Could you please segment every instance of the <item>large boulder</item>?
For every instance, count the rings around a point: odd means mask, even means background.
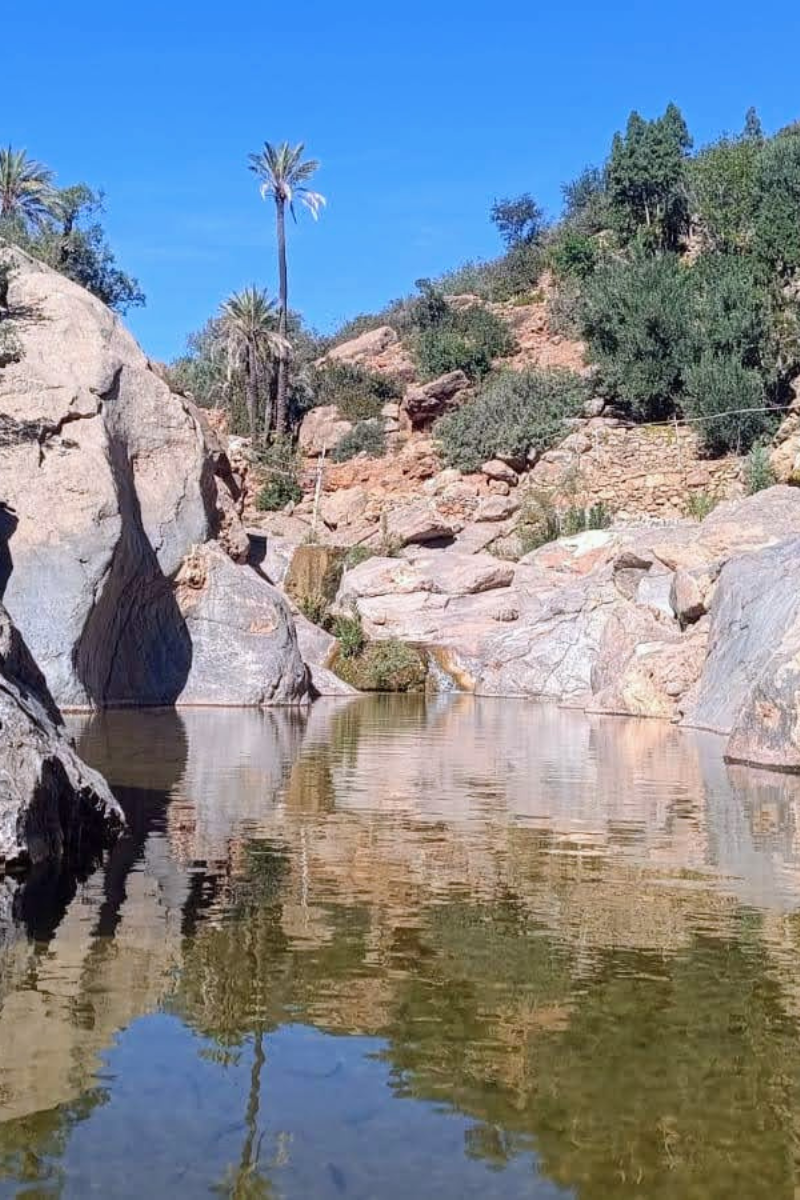
[[[298,434],[298,444],[303,453],[311,457],[318,457],[324,452],[330,452],[336,447],[345,435],[352,431],[353,423],[343,417],[336,405],[323,405],[312,409],[304,416]]]
[[[163,381],[116,316],[85,290],[16,250],[5,251],[15,263],[8,294],[10,318],[23,350],[19,360],[0,369],[0,480],[4,499],[16,513],[17,527],[4,573],[9,576],[5,603],[40,666],[57,703],[65,708],[197,702],[198,688],[189,682],[194,657],[191,634],[176,594],[176,581],[187,558],[219,535],[236,559],[248,553],[235,505],[219,500],[226,488],[224,455],[208,442],[196,409]],[[230,702],[245,703],[255,694],[283,696],[297,692],[295,650],[285,641],[285,682],[265,678],[263,688],[253,688],[248,665],[235,659],[240,643],[234,614],[226,670]],[[242,565],[234,575],[256,605],[260,593],[266,615],[273,612],[273,600],[267,584]],[[260,622],[265,640],[272,639],[270,615]],[[220,612],[224,632],[229,617]]]
[[[777,544],[774,553],[778,562],[791,530],[800,538],[800,493],[782,487],[721,507],[701,524],[685,521],[588,532],[539,547],[502,577],[503,562],[478,554],[473,576],[479,581],[486,561],[488,588],[470,586],[462,564],[469,556],[459,549],[411,554],[411,561],[377,559],[344,574],[338,604],[358,610],[370,638],[393,638],[425,646],[460,687],[484,695],[540,697],[597,711],[680,719],[701,712],[701,723],[732,730],[732,712],[717,720],[708,710],[717,704],[738,710],[736,677],[729,688],[724,680],[736,670],[756,671],[766,643],[761,630],[747,643],[748,622],[734,616],[724,634],[715,634],[712,621],[710,661],[717,641],[725,648],[735,636],[746,640],[723,661],[706,691],[698,687],[709,637],[708,607],[720,607],[712,595],[722,569],[722,581],[752,549]],[[763,588],[764,603],[769,605],[770,587]],[[495,563],[497,574],[489,571],[487,560]]]
[[[80,760],[65,733],[62,719],[49,693],[43,677],[4,608],[0,604],[0,869],[10,864],[35,864],[82,858],[111,843],[124,828],[124,816],[103,778]]]
[[[708,652],[693,705],[687,715],[686,724],[730,735],[726,753],[731,760],[792,771],[800,771],[800,591],[796,585],[800,570],[800,537],[732,560],[722,570],[711,610],[711,626]]]
[[[440,416],[461,404],[466,397],[470,386],[469,379],[463,371],[455,370],[426,383],[412,386],[407,389],[403,398],[403,409],[407,414],[414,428],[419,428],[430,424]]]

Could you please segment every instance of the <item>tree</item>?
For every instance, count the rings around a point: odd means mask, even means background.
[[[648,122],[636,112],[631,112],[625,134],[615,134],[607,170],[607,184],[611,211],[620,234],[628,241],[640,234],[650,248],[676,250],[688,229],[689,214],[685,174],[687,153],[692,143],[684,118],[676,106],[671,103],[660,118]]]
[[[800,128],[790,127],[764,144],[759,156],[755,179],[756,207],[754,250],[769,268],[787,275],[800,267]]]
[[[279,435],[286,430],[288,383],[287,325],[288,317],[288,291],[285,216],[287,207],[296,222],[295,199],[304,205],[316,220],[326,200],[321,194],[309,189],[306,185],[320,165],[313,159],[303,161],[304,143],[291,147],[287,141],[275,146],[265,141],[262,152],[249,154],[250,168],[261,181],[260,190],[263,199],[273,198],[276,208],[277,239],[278,245],[280,320],[279,331],[285,346],[279,353],[276,407],[276,429]]]
[[[626,406],[635,418],[645,421],[659,420],[672,415],[683,393],[686,368],[692,359],[691,273],[674,254],[649,256],[640,252],[630,261],[615,260],[598,269],[587,282],[582,304],[581,321],[591,360],[599,367],[598,387],[606,394]]]
[[[589,236],[599,232],[608,227],[609,218],[605,171],[596,167],[586,167],[575,179],[563,185],[562,192],[564,203],[564,221],[577,232]]]
[[[268,431],[271,425],[271,406],[267,400],[267,391],[271,364],[276,354],[280,359],[287,349],[286,341],[275,329],[275,304],[264,291],[252,286],[230,296],[221,307],[218,331],[226,356],[229,387],[238,375],[243,380],[251,439],[255,441],[258,435],[259,397],[264,395],[264,431]]]
[[[58,194],[53,184],[53,174],[50,169],[28,156],[25,150],[16,151],[10,146],[0,150],[0,219],[21,221],[26,228],[39,228],[53,213],[58,211]]]
[[[509,250],[522,245],[531,245],[540,239],[546,227],[544,211],[529,192],[514,198],[508,198],[494,201],[490,215],[506,246]]]
[[[743,252],[752,244],[757,204],[756,177],[761,144],[754,136],[746,133],[736,138],[722,137],[699,153],[689,164],[689,176],[693,205],[704,243],[709,249],[727,252]]]
[[[137,280],[124,272],[117,266],[114,254],[108,244],[101,224],[96,218],[103,210],[103,194],[95,192],[84,183],[61,190],[58,194],[58,219],[43,236],[42,243],[47,252],[43,255],[50,264],[101,299],[109,308],[124,313],[131,307],[144,305],[145,298]]]

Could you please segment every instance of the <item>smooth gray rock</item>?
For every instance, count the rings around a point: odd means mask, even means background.
[[[751,704],[756,690],[765,674],[774,671],[781,648],[800,617],[800,538],[733,559],[722,569],[711,607],[711,621],[708,651],[694,706],[687,715],[686,724],[727,734],[734,730],[746,706]]]
[[[4,500],[17,512],[9,562],[0,571],[8,580],[5,602],[43,672],[56,702],[65,708],[215,702],[220,690],[236,705],[273,695],[278,703],[297,692],[296,649],[283,637],[281,622],[269,633],[275,603],[267,583],[259,581],[265,612],[251,623],[260,628],[267,674],[260,684],[253,680],[255,639],[242,639],[237,606],[217,610],[219,640],[228,646],[224,680],[202,700],[197,662],[203,662],[210,640],[206,632],[196,648],[176,594],[176,579],[197,548],[222,542],[238,560],[246,555],[247,543],[229,487],[230,469],[219,446],[209,445],[198,410],[171,390],[115,315],[85,290],[18,251],[8,249],[15,266],[9,290],[10,315],[24,351],[19,362],[0,370],[0,483]],[[284,653],[285,679],[279,677],[279,653]],[[258,604],[254,582],[246,603]]]
[[[0,865],[58,862],[65,858],[75,859],[112,842],[124,828],[124,816],[103,778],[80,760],[64,732],[63,723],[42,675],[4,608],[0,604]]]
[[[190,655],[186,677],[176,701],[182,705],[258,706],[300,703],[309,697],[308,673],[300,652],[291,612],[284,598],[250,567],[236,565],[212,543],[199,548],[186,560],[176,580],[175,602],[186,629]]]

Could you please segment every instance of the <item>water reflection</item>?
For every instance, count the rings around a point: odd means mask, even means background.
[[[0,1196],[24,1186],[62,1194],[197,1194],[214,1187],[228,1195],[436,1195],[795,1196],[800,1122],[797,958],[800,863],[797,820],[800,780],[724,767],[719,741],[653,722],[605,720],[521,703],[456,697],[377,698],[316,704],[309,712],[115,713],[73,722],[82,754],[107,773],[130,818],[131,834],[83,881],[0,882]],[[130,1154],[134,1131],[150,1148],[146,1164]]]

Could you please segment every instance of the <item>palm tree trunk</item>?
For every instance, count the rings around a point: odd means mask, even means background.
[[[288,289],[285,222],[285,201],[280,196],[276,200],[279,271],[279,301],[280,305],[279,324],[279,332],[282,339],[286,340],[288,319]],[[279,353],[276,404],[276,431],[279,435],[285,433],[287,414],[288,370],[288,361],[285,346],[281,346]]]
[[[257,417],[258,387],[257,364],[253,346],[248,344],[247,365],[245,386],[250,436],[254,444],[257,436]]]

